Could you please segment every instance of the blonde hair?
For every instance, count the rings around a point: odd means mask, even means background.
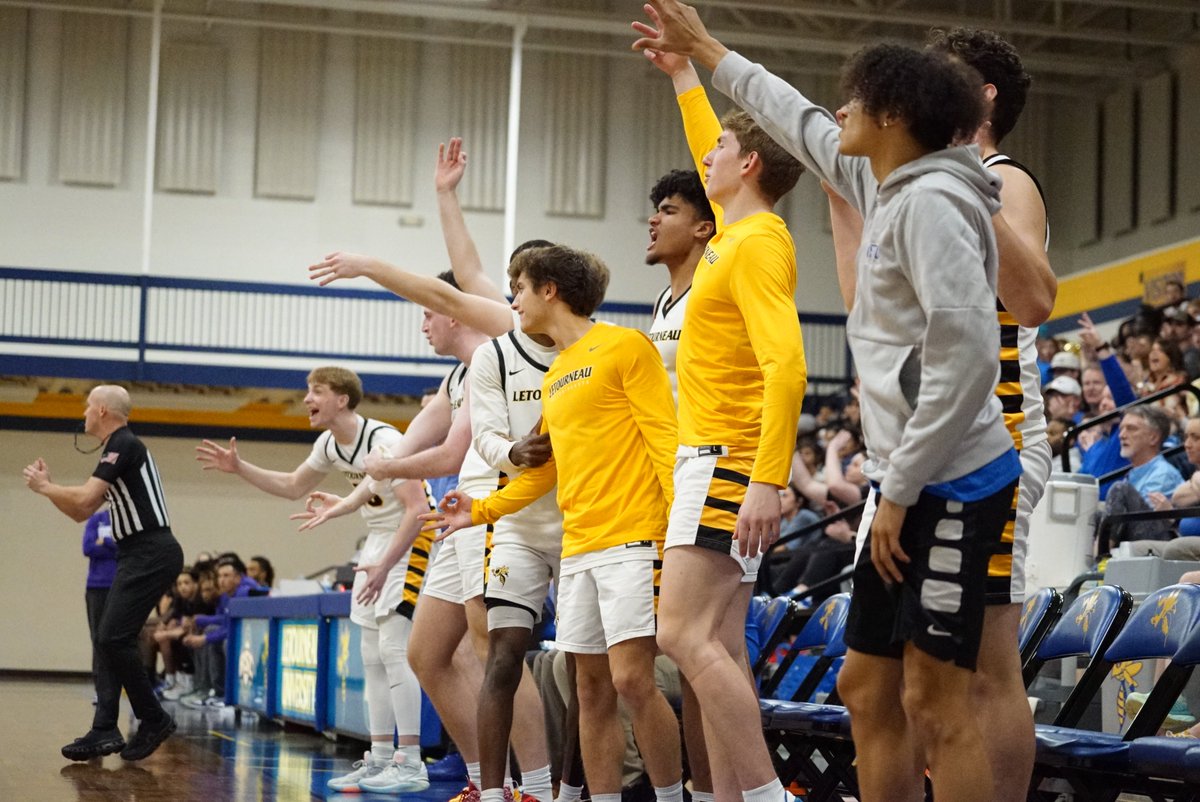
[[[334,366],[324,366],[313,369],[308,375],[306,381],[310,384],[322,384],[326,385],[337,394],[348,396],[348,409],[355,409],[361,401],[363,396],[363,390],[360,378],[351,370]]]

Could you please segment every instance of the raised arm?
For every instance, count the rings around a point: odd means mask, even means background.
[[[442,443],[433,447],[399,458],[383,458],[374,452],[367,457],[366,464],[367,473],[374,479],[396,478],[409,479],[420,479],[450,475],[458,473],[471,441],[470,400],[470,391],[468,386],[462,405]]]
[[[468,155],[463,151],[461,138],[454,137],[446,144],[439,145],[437,166],[435,172],[435,186],[442,231],[455,280],[464,292],[508,305],[508,300],[492,280],[487,277],[477,248],[468,230],[456,190],[465,172]]]
[[[309,267],[309,277],[323,286],[340,279],[366,277],[382,287],[421,306],[454,318],[477,330],[492,336],[498,336],[512,329],[512,314],[508,304],[466,293],[437,278],[417,275],[373,257],[345,252],[336,252],[328,255],[320,262]]]
[[[205,470],[216,470],[237,475],[255,487],[270,494],[291,500],[296,500],[304,497],[318,486],[325,475],[304,463],[288,473],[262,468],[240,458],[235,437],[231,437],[227,449],[212,441],[204,440],[201,445],[196,447],[197,459]]]
[[[1024,171],[1010,165],[997,165],[990,168],[1002,176],[1001,200],[1004,210],[993,218],[999,256],[999,266],[997,294],[1005,308],[1022,326],[1037,327],[1048,319],[1053,309],[1057,290],[1057,280],[1045,252],[1046,218],[1044,203],[1031,177]]]
[[[847,312],[852,310],[856,291],[857,277],[857,252],[861,243],[863,228],[862,215],[833,189],[828,183],[822,181],[821,185],[828,197],[831,224],[839,289]]]

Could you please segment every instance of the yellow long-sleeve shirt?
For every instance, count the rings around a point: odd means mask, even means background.
[[[794,243],[783,220],[772,212],[756,213],[726,226],[721,208],[713,203],[718,228],[696,270],[686,310],[677,359],[680,443],[687,446],[726,445],[732,455],[755,459],[750,480],[782,486],[788,482],[797,423],[807,381],[802,338],[794,298],[797,280]],[[701,86],[678,96],[689,147],[702,179],[705,175],[704,157],[713,148],[722,129]]]
[[[558,354],[542,382],[543,430],[549,432],[555,457],[547,465],[525,471],[502,490],[472,504],[473,523],[490,523],[525,506],[558,485],[557,499],[563,514],[563,558],[644,540],[663,541],[673,490],[673,466],[677,440],[675,413],[670,383],[657,350],[642,332],[598,322],[581,339]]]

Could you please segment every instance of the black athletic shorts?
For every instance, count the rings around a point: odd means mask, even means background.
[[[984,617],[988,561],[1000,547],[1001,536],[1009,515],[1016,481],[989,496],[974,502],[952,501],[923,492],[916,503],[907,510],[899,542],[911,563],[896,562],[905,580],[900,583],[885,583],[871,560],[870,535],[855,567],[845,641],[850,648],[871,655],[900,659],[908,642],[937,659],[953,662],[960,667],[975,670]]]

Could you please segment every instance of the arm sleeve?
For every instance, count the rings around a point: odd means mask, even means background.
[[[229,620],[227,615],[219,615],[214,617],[216,621],[206,627],[204,633],[206,642],[210,644],[224,641],[227,639],[229,630]]]
[[[104,446],[101,457],[92,475],[110,484],[114,483],[133,468],[138,462],[140,456],[145,453],[145,446],[135,437],[129,434],[127,429],[114,434]]]
[[[842,156],[839,151],[839,125],[829,111],[814,104],[788,83],[737,53],[731,51],[720,62],[713,74],[713,85],[751,115],[763,130],[819,178],[827,182],[865,217],[876,183],[866,158]]]
[[[687,143],[696,168],[703,184],[707,187],[706,170],[703,162],[708,153],[714,148],[722,132],[721,124],[711,106],[704,89],[697,86],[677,96],[677,101],[680,107]],[[723,228],[723,210],[718,204],[711,204],[715,216],[717,232]]]
[[[99,526],[99,516],[93,515],[86,521],[82,539],[82,552],[84,556],[91,557],[98,554],[100,548],[97,543]]]
[[[472,523],[476,525],[484,523],[494,523],[504,516],[517,512],[551,491],[557,483],[557,473],[556,464],[553,457],[547,463],[537,468],[527,469],[502,489],[483,499],[475,499],[472,504]]]
[[[327,453],[327,449],[328,441],[332,435],[328,431],[322,433],[316,440],[310,453],[304,464],[317,471],[323,473],[329,473],[332,469],[333,465]]]
[[[920,384],[916,407],[889,459],[891,465],[881,487],[882,495],[899,505],[912,506],[923,489],[946,463],[954,444],[960,442],[974,424],[982,408],[992,400],[998,376],[999,331],[995,323],[995,292],[987,280],[981,230],[970,225],[969,210],[964,210],[942,192],[932,191],[914,192],[898,216],[895,230],[897,255],[925,315],[926,327],[920,347],[921,361]]]
[[[1113,398],[1114,404],[1118,407],[1131,403],[1137,398],[1115,354],[1110,354],[1109,356],[1101,359],[1099,363]]]
[[[759,235],[749,237],[739,245],[738,259],[740,263],[756,266],[754,270],[735,273],[731,281],[732,296],[744,319],[751,344],[763,376],[763,401],[760,438],[751,480],[783,487],[788,483],[797,425],[807,383],[806,363],[798,315],[793,298],[796,284],[794,251],[774,236]]]
[[[489,341],[479,346],[473,356],[468,380],[470,384],[472,441],[476,450],[487,464],[512,476],[522,473],[522,469],[511,462],[509,456],[513,443],[508,413],[506,393],[494,341]]]
[[[210,626],[219,625],[224,618],[219,614],[210,615],[198,614],[194,616],[195,627],[203,630]]]
[[[625,351],[629,356],[623,372],[623,382],[634,422],[641,434],[650,460],[668,506],[673,501],[673,484],[674,458],[678,443],[677,417],[669,379],[658,351],[644,334],[634,331],[629,338],[630,345]]]

